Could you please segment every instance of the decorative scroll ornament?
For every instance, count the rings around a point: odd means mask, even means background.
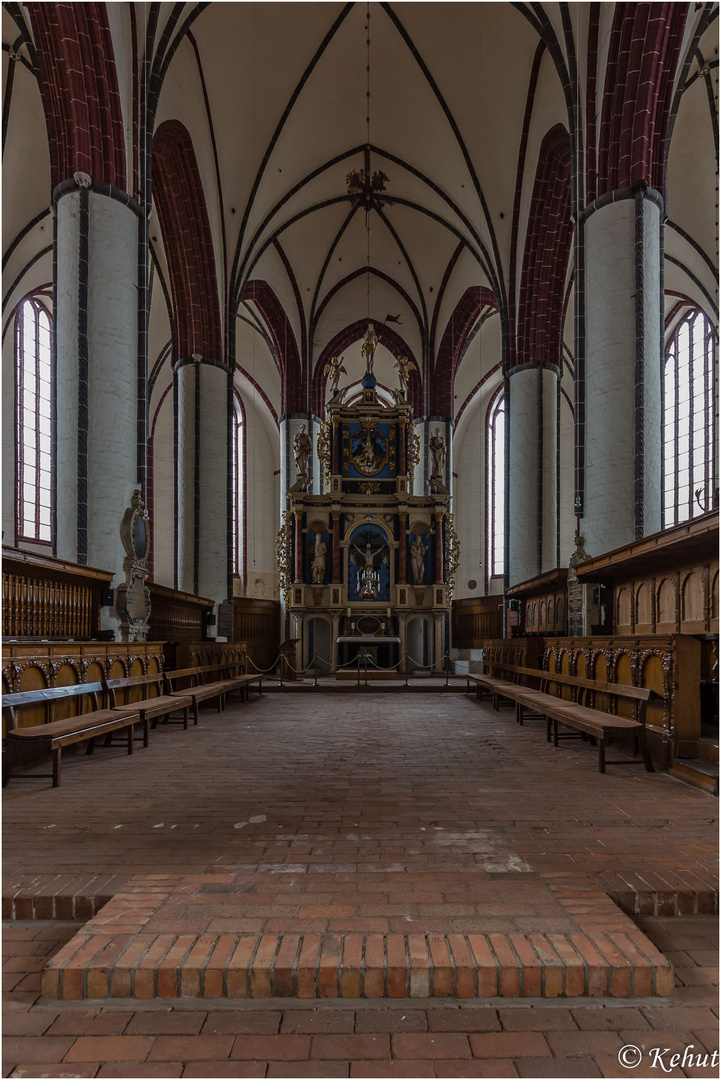
[[[455,589],[456,579],[456,573],[460,558],[460,543],[454,527],[454,515],[449,513],[445,520],[445,572],[446,594],[446,607],[450,610]]]
[[[413,421],[409,421],[407,429],[408,434],[407,437],[407,461],[408,477],[412,482],[415,467],[419,463],[421,455],[421,445],[419,436],[415,433]]]
[[[276,537],[276,560],[279,577],[279,587],[286,607],[291,605],[292,563],[293,512],[289,510],[284,510],[282,516],[282,523]]]
[[[130,506],[125,512],[120,527],[120,535],[126,555],[122,565],[127,579],[117,587],[116,607],[120,620],[121,640],[131,642],[139,642],[147,640],[151,610],[150,593],[145,581],[149,573],[148,560],[150,544],[149,523],[144,511],[144,505],[140,490],[135,489]]]
[[[319,432],[316,441],[316,451],[318,459],[322,467],[322,476],[324,482],[329,482],[331,474],[331,445],[332,427],[331,422],[326,420],[321,423]]]

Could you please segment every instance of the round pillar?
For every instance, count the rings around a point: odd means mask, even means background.
[[[104,184],[104,193],[92,189],[92,179],[80,173],[56,189],[56,278],[54,312],[56,360],[56,415],[63,419],[56,427],[56,554],[61,558],[114,571],[113,588],[126,578],[122,569],[125,554],[120,538],[120,522],[139,481],[139,454],[144,454],[144,446],[138,447],[137,413],[146,406],[138,397],[138,217],[132,200]],[[119,621],[114,607],[102,609],[101,626],[119,632]]]
[[[662,252],[660,225],[662,199],[656,191],[641,189],[614,193],[614,202],[607,195],[588,208],[584,216],[585,274],[585,378],[577,391],[582,403],[579,437],[583,450],[583,499],[581,528],[589,555],[598,555],[661,529],[661,266]]]
[[[177,447],[176,470],[178,536],[178,589],[210,598],[219,603],[227,598],[228,585],[227,558],[229,444],[228,439],[228,374],[224,365],[196,354],[192,358],[180,360],[176,366],[177,411]]]
[[[558,374],[557,368],[533,365],[511,371],[508,382],[509,461],[507,474],[509,487],[508,512],[509,562],[508,573],[509,585],[514,585],[555,567],[557,544],[557,470]]]

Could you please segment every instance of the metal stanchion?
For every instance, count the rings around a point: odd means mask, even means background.
[[[318,684],[318,674],[317,657],[317,653],[314,653],[314,688],[318,689],[317,688]]]

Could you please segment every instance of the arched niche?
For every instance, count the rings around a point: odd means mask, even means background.
[[[616,593],[615,630],[620,635],[632,633],[631,602],[631,591],[629,586],[619,586]]]
[[[657,613],[656,632],[676,632],[678,618],[677,605],[677,576],[668,576],[663,578],[657,586],[656,599],[656,609]]]
[[[635,633],[653,633],[653,595],[652,586],[650,581],[643,581],[636,587],[635,598]]]
[[[681,632],[688,632],[704,628],[704,572],[699,569],[690,572],[682,579],[681,590]]]

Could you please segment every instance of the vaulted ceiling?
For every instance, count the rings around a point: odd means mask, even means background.
[[[142,111],[152,135],[165,121],[178,121],[188,131],[202,184],[224,333],[233,325],[241,352],[275,341],[259,286],[282,308],[301,366],[310,404],[314,367],[333,342],[347,346],[348,330],[370,317],[390,330],[383,342],[391,352],[408,351],[422,368],[426,408],[450,319],[462,319],[476,374],[500,360],[497,342],[487,360],[478,355],[484,335],[473,335],[483,310],[501,309],[512,323],[518,303],[528,222],[542,142],[553,128],[570,129],[575,105],[586,111],[589,17],[598,8],[597,113],[602,99],[604,65],[616,5],[477,3],[248,3],[107,5],[134,195],[142,198],[131,144]],[[669,163],[668,287],[706,305],[714,296],[718,61],[712,5],[698,5],[688,14]],[[48,271],[50,165],[41,99],[27,46],[18,34],[26,20],[19,5],[9,4],[4,14],[5,129],[4,250],[10,249],[9,307]],[[150,368],[171,335],[160,278],[170,280],[163,234],[150,221],[156,280]],[[348,196],[348,175],[362,171],[386,174],[385,191],[369,205]],[[259,361],[258,380],[280,412],[278,379]],[[456,395],[456,409],[479,379],[475,375]],[[16,236],[38,216],[36,223],[19,242]]]

